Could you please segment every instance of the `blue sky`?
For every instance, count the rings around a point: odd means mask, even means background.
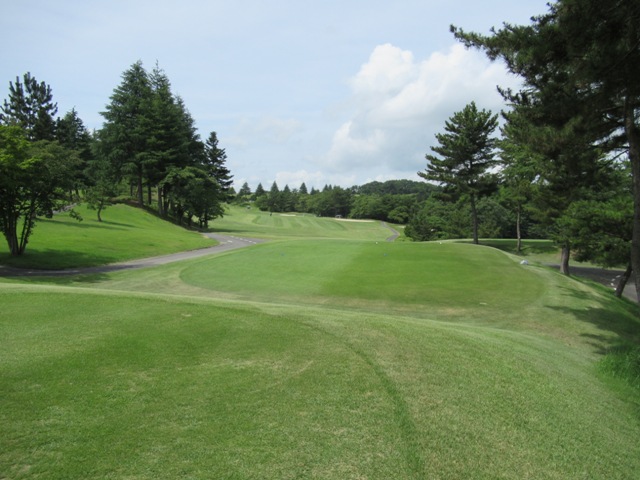
[[[416,172],[426,167],[425,155],[448,118],[472,101],[497,113],[503,106],[495,85],[518,85],[500,64],[491,64],[480,52],[464,50],[448,31],[450,23],[469,31],[486,32],[505,23],[528,24],[530,17],[547,12],[546,0],[346,0],[336,1],[274,0],[267,2],[252,0],[132,0],[76,1],[24,0],[3,4],[0,33],[0,98],[7,98],[9,82],[28,71],[51,86],[61,115],[75,107],[88,129],[101,128],[103,110],[126,68],[140,59],[150,71],[157,61],[172,82],[173,91],[184,99],[203,139],[216,130],[238,188],[246,180],[253,190],[260,181],[268,189],[273,181],[296,188],[302,183],[320,188],[326,184],[348,186],[400,178],[418,179]]]

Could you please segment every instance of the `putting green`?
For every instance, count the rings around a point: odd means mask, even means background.
[[[360,304],[364,302],[435,307],[475,308],[498,307],[502,309],[521,307],[537,300],[546,291],[542,279],[530,268],[521,265],[505,254],[493,249],[464,244],[361,242],[326,240],[263,244],[256,247],[193,263],[182,271],[180,277],[185,283],[214,291],[250,296],[263,300],[292,301],[304,297],[306,302],[332,302]]]

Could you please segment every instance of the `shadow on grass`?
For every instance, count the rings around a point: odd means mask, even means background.
[[[550,240],[523,240],[522,244],[522,248],[520,252],[517,251],[517,241],[514,239],[481,239],[479,244],[499,249],[508,253],[525,257],[531,255],[555,255],[558,251],[558,247]]]
[[[111,256],[102,255],[98,252],[91,252],[91,253],[68,250],[57,250],[48,249],[44,250],[32,249],[27,249],[23,255],[17,256],[12,256],[8,253],[0,253],[0,265],[20,269],[54,270],[78,268],[93,267],[109,264],[119,260]]]
[[[50,273],[48,274],[35,276],[31,275],[23,275],[17,277],[25,280],[42,285],[70,286],[87,285],[99,284],[109,279],[108,274],[104,273],[80,274],[76,273]],[[3,272],[0,268],[0,277],[3,277]],[[13,278],[17,278],[15,276],[7,275]]]
[[[94,224],[97,225],[107,225],[112,226],[110,225],[117,226],[126,227],[127,229],[134,228],[140,228],[137,226],[132,224],[117,222],[115,222],[107,220],[103,220],[102,222],[98,222]]]
[[[638,306],[629,301],[622,299],[616,299],[612,297],[608,307],[595,307],[579,308],[555,306],[548,306],[549,309],[571,315],[579,321],[595,325],[603,334],[582,334],[581,336],[588,339],[590,344],[595,348],[597,353],[605,355],[615,348],[628,344],[640,345],[640,320]],[[593,296],[585,292],[561,287],[568,296],[581,300],[593,300]]]
[[[45,219],[38,219],[38,223],[44,224],[45,223],[54,223],[64,225],[64,227],[74,227],[78,229],[82,229],[99,228],[113,230],[119,230],[123,231],[132,229],[137,227],[134,225],[127,224],[116,222],[112,222],[104,220],[101,222],[81,222],[75,221],[71,222],[67,221],[60,221],[55,219],[51,220]]]

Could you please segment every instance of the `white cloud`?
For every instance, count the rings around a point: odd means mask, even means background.
[[[443,130],[444,121],[473,100],[481,108],[485,108],[497,113],[504,105],[495,85],[509,86],[515,84],[501,64],[491,63],[479,52],[466,50],[462,45],[454,44],[447,52],[435,52],[427,59],[416,62],[413,53],[388,44],[375,47],[369,59],[349,82],[353,94],[349,100],[352,115],[335,131],[329,151],[317,161],[328,172],[347,175],[359,169],[358,177],[377,178],[388,178],[395,172],[415,173],[425,167],[424,156],[434,142],[434,135]]]

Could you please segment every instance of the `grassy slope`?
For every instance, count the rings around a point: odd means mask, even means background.
[[[68,213],[56,215],[51,219],[39,219],[24,255],[20,257],[11,257],[5,242],[0,242],[0,264],[26,268],[54,269],[100,265],[138,258],[154,256],[215,245],[214,241],[164,221],[144,211],[124,205],[116,205],[108,208],[102,213],[103,222],[97,222],[96,213],[83,206],[74,208],[84,219],[80,222],[70,217]]]
[[[639,339],[635,307],[545,269],[522,266],[504,254],[488,248],[454,244],[397,244],[339,240],[272,242],[214,257],[138,271],[59,281],[72,288],[22,281],[0,287],[1,401],[0,477],[19,478],[633,478],[640,468],[640,404],[627,387],[597,373],[597,361],[609,346]]]

